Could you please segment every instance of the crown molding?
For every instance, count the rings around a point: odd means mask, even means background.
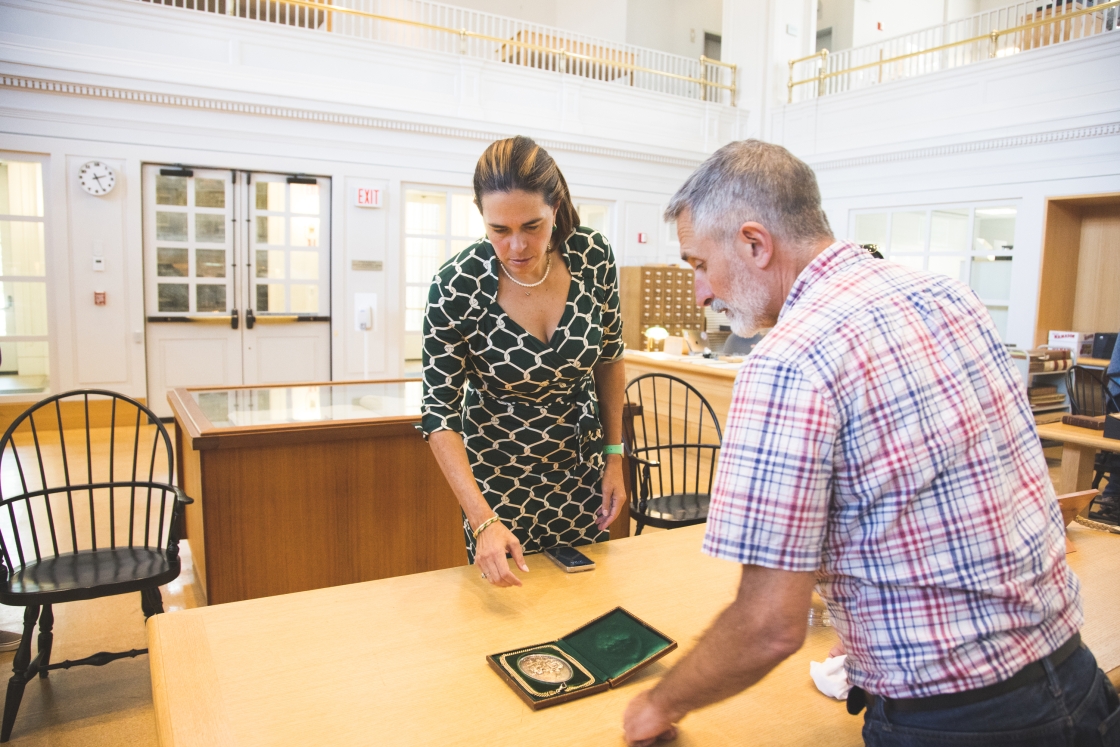
[[[198,96],[153,92],[127,88],[103,86],[10,75],[0,75],[0,88],[15,89],[52,94],[209,111],[276,118],[491,142],[513,134],[419,122],[277,105],[271,105]],[[702,157],[688,158],[546,138],[535,138],[542,147],[594,156],[602,156],[693,169],[703,161]]]
[[[964,155],[982,152],[1048,144],[1120,135],[1120,122],[981,140],[834,160],[816,163],[809,161],[813,169],[818,172],[948,156]]]

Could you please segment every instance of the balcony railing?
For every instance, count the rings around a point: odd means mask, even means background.
[[[1035,0],[985,12],[880,42],[833,53],[828,51],[789,61],[788,102],[807,100],[829,94],[860,89],[886,82],[954,68],[992,58],[1002,57],[1100,34],[1116,32],[1120,1],[1098,2],[1091,0]]]
[[[441,53],[460,55],[629,86],[681,97],[735,105],[735,66],[704,57],[695,59],[569,32],[565,30],[424,0],[129,0],[185,10],[236,17],[250,22],[280,24],[323,34],[336,34]]]

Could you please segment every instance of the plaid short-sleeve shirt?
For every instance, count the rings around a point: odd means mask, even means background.
[[[1078,581],[1065,563],[1063,523],[1022,384],[983,305],[969,288],[949,278],[915,271],[869,256],[853,243],[837,242],[816,257],[798,276],[775,327],[747,359],[737,377],[704,542],[707,554],[741,563],[818,574],[819,586],[847,649],[849,679],[873,694],[904,699],[973,689],[1004,680],[1030,662],[1048,655],[1079,630],[1082,620]]]

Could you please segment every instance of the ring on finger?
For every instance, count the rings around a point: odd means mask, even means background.
[[[481,578],[484,579],[488,579],[488,575],[486,572],[482,572],[481,574]]]

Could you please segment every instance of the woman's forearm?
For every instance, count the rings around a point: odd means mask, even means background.
[[[599,400],[604,441],[605,444],[620,444],[622,437],[622,411],[625,392],[625,367],[622,359],[609,362],[599,363],[594,369],[596,388]]]
[[[429,442],[438,463],[472,527],[476,528],[494,513],[483,497],[472,473],[462,437],[459,433],[451,430],[441,430],[429,435]]]

